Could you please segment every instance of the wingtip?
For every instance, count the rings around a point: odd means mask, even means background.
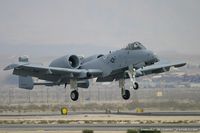
[[[184,66],[188,63],[185,62],[181,64],[183,65],[181,66]]]
[[[186,65],[188,63],[184,62],[182,63],[180,63],[175,66],[176,67],[182,67]]]
[[[13,69],[19,66],[18,64],[11,64],[7,66],[3,69],[4,71]]]

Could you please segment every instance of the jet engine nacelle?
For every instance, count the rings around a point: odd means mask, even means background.
[[[52,61],[49,66],[52,67],[68,68],[75,68],[73,69],[78,68],[80,67],[80,60],[78,56],[74,55],[65,55],[67,56],[63,56]]]

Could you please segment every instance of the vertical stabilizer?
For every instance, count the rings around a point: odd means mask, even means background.
[[[32,77],[28,76],[19,76],[19,88],[27,89],[32,90],[34,85],[34,83]],[[21,62],[29,62],[28,59],[28,57],[26,56],[23,56],[19,57],[18,61]]]

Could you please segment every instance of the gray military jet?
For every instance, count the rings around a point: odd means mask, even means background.
[[[45,66],[41,65],[33,64],[29,62],[27,57],[20,57],[18,63],[7,66],[4,70],[14,69],[12,73],[19,76],[19,88],[29,89],[33,89],[34,85],[44,85],[49,86],[60,85],[64,84],[65,88],[69,84],[71,89],[72,89],[70,97],[74,101],[78,100],[79,95],[78,91],[78,87],[83,88],[89,88],[89,79],[97,78],[96,82],[106,82],[119,81],[119,88],[121,88],[121,92],[122,98],[126,100],[130,98],[130,91],[127,89],[125,89],[125,79],[130,78],[131,87],[136,90],[140,87],[136,81],[136,77],[152,74],[160,73],[164,72],[169,71],[171,67],[182,67],[187,63],[158,64],[159,60],[157,56],[152,52],[146,49],[142,44],[138,42],[134,42],[129,44],[124,48],[110,53],[106,55],[98,54],[100,55],[95,55],[85,58],[75,55],[69,55],[63,56],[52,61],[49,66]],[[35,77],[39,79],[44,80],[44,82],[40,82],[34,83],[32,77]]]

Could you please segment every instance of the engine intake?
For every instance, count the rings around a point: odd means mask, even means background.
[[[73,69],[78,68],[80,67],[80,60],[78,56],[74,55],[65,55],[67,56],[63,56],[52,61],[49,66],[52,67],[68,68],[75,68]]]

